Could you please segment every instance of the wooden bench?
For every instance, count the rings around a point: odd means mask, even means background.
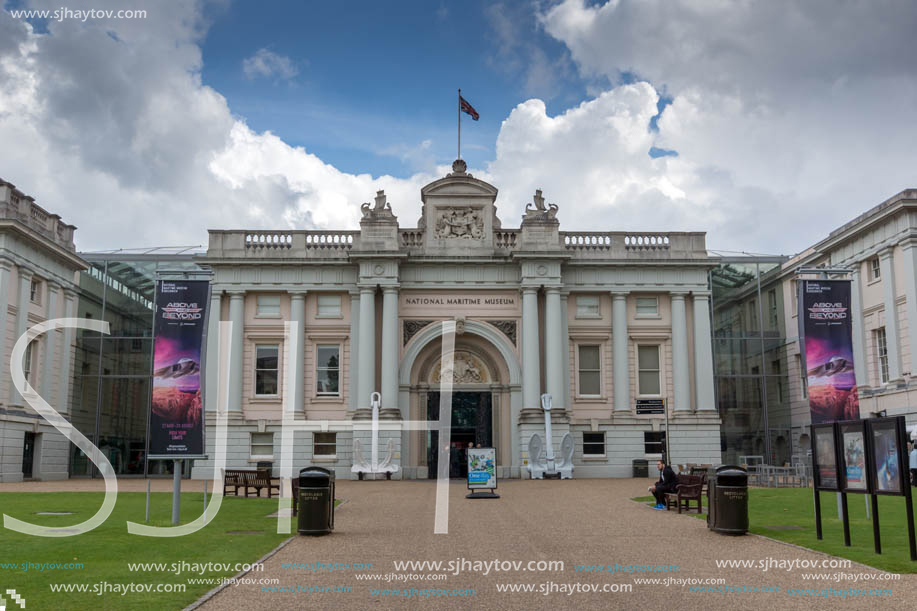
[[[234,496],[238,496],[239,488],[245,488],[246,474],[252,471],[233,469],[224,469],[223,472],[223,495],[227,496],[230,488]]]
[[[691,512],[691,501],[697,501],[697,513],[702,513],[702,499],[701,492],[703,485],[702,477],[694,475],[677,475],[678,482],[676,486],[676,492],[665,493],[666,509],[676,508],[679,514],[682,513],[682,508],[687,512]]]
[[[227,496],[230,491],[237,497],[240,489],[244,490],[244,497],[252,496],[250,490],[254,490],[254,496],[260,497],[261,489],[268,489],[268,498],[272,498],[274,489],[280,495],[280,483],[279,478],[271,477],[269,470],[264,469],[254,470],[232,469],[224,469],[223,495]]]
[[[279,497],[280,493],[280,479],[271,477],[269,469],[259,469],[259,470],[245,472],[245,496],[250,497],[249,489],[253,489],[256,497],[260,497],[260,493],[262,489],[267,489],[268,493],[268,498],[272,498],[273,491],[276,490]]]

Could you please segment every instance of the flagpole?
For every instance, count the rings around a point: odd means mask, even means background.
[[[457,159],[461,159],[461,152],[460,154],[461,146],[461,102],[460,87],[458,90],[458,111],[457,115],[458,119],[458,132],[457,155]]]

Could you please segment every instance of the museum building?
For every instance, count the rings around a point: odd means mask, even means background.
[[[456,161],[450,174],[421,188],[422,214],[415,227],[401,228],[393,205],[380,190],[373,204],[363,204],[359,231],[274,230],[210,230],[208,251],[195,262],[213,271],[207,351],[217,351],[218,321],[233,322],[228,370],[229,467],[248,467],[263,461],[279,466],[284,399],[290,400],[298,421],[330,421],[325,430],[297,431],[294,444],[294,467],[317,463],[336,470],[339,477],[352,476],[354,428],[346,423],[370,419],[370,394],[381,393],[380,419],[387,423],[397,478],[429,478],[436,472],[435,431],[397,430],[400,421],[438,420],[443,321],[455,321],[451,446],[458,449],[472,443],[496,447],[499,477],[527,477],[529,438],[546,430],[540,395],[553,396],[552,426],[555,453],[567,432],[574,438],[574,477],[632,476],[633,459],[655,459],[663,449],[667,407],[669,453],[680,462],[718,463],[721,455],[720,421],[714,394],[708,275],[719,259],[707,253],[704,233],[561,232],[557,208],[536,191],[517,229],[502,226],[495,204],[497,188],[468,174],[464,162]],[[205,396],[208,454],[214,452],[215,392]],[[285,321],[297,323],[301,333],[292,352],[286,348]],[[217,360],[206,364],[205,385],[218,378]],[[213,465],[197,460],[193,476],[205,477]]]

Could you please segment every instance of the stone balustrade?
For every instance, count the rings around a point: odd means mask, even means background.
[[[511,251],[516,249],[520,230],[510,230],[494,229],[494,248],[501,250],[509,250]]]
[[[424,232],[419,229],[401,229],[399,231],[401,247],[409,249],[423,248]]]
[[[75,226],[64,223],[59,215],[50,213],[35,203],[33,198],[22,193],[11,184],[0,179],[0,220],[8,220],[17,221],[28,228],[40,234],[70,252],[75,252],[74,236]]]
[[[224,258],[270,258],[281,256],[292,258],[347,258],[349,252],[359,240],[360,231],[290,230],[210,230],[209,235],[208,257]]]
[[[346,259],[352,251],[359,250],[361,231],[283,230],[215,230],[210,232],[208,257],[251,258],[268,258],[273,257]],[[705,234],[701,232],[626,232],[571,231],[560,232],[556,249],[565,252],[573,259],[702,259],[708,257],[705,245]],[[495,229],[493,233],[494,250],[509,253],[522,251],[525,229]],[[424,230],[416,228],[398,229],[398,242],[402,251],[415,252],[424,249]]]
[[[707,258],[704,232],[668,232],[664,233],[648,232],[582,232],[568,231],[560,233],[563,248],[575,258],[657,258],[666,259],[687,258],[692,259]]]

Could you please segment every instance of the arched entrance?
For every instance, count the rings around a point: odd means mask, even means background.
[[[456,333],[452,375],[452,423],[450,473],[453,477],[464,477],[467,464],[464,458],[469,442],[496,449],[499,477],[519,476],[511,470],[519,456],[516,425],[521,404],[521,370],[515,346],[495,327],[482,321],[466,321]],[[443,374],[441,364],[442,355],[441,324],[434,322],[418,332],[405,348],[401,366],[401,389],[405,403],[410,405],[410,419],[415,420],[439,420],[440,391]],[[405,434],[403,441],[402,463],[406,468],[406,475],[421,478],[435,476],[438,456],[432,449],[439,446],[438,431],[413,431]]]

